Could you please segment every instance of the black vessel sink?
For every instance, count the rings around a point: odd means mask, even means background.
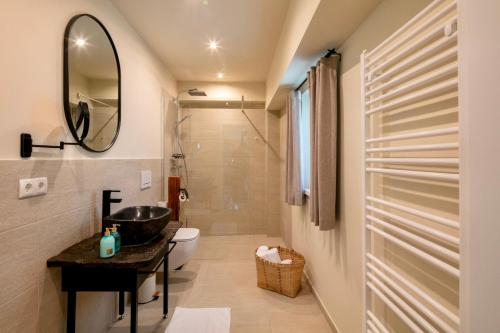
[[[103,228],[111,228],[113,224],[119,224],[118,230],[121,236],[121,242],[122,246],[127,246],[142,245],[147,243],[156,238],[168,223],[172,209],[153,206],[137,206],[124,208],[111,215],[103,218]]]

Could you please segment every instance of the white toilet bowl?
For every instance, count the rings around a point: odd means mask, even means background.
[[[169,269],[172,270],[178,268],[187,263],[187,262],[192,256],[195,252],[198,246],[199,239],[200,233],[199,229],[193,228],[180,228],[177,232],[173,239],[173,241],[177,243],[172,251],[169,255],[168,262],[169,260]]]

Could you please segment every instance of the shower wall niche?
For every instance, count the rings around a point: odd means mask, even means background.
[[[240,109],[184,108],[181,113],[182,117],[192,115],[182,126],[181,141],[184,148],[189,176],[189,183],[184,185],[189,189],[190,201],[183,204],[181,212],[183,219],[191,227],[199,228],[204,235],[258,234],[279,235],[279,206],[280,202],[279,181],[279,167],[280,159],[259,135],[246,118]],[[262,109],[246,109],[246,113],[259,131],[273,148],[279,146],[279,120],[275,115]]]

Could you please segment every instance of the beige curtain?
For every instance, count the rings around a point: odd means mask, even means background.
[[[286,105],[287,119],[288,124],[287,139],[286,172],[285,202],[291,205],[303,205],[304,201],[303,187],[302,184],[300,162],[300,133],[299,129],[300,109],[300,105],[297,91],[291,91],[287,97]]]
[[[328,58],[321,58],[316,67],[311,68],[308,77],[310,99],[311,143],[311,166],[310,195],[311,205],[310,209],[311,221],[322,230],[329,230],[334,228],[336,219],[337,181],[337,138],[338,86],[337,75],[339,56],[334,55]]]

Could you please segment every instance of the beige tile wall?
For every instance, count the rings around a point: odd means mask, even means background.
[[[160,199],[161,187],[160,159],[137,160],[52,160],[0,161],[0,211],[3,215],[0,219],[0,290],[0,325],[2,332],[64,332],[66,300],[65,295],[60,290],[60,269],[46,269],[46,260],[71,245],[89,236],[99,230],[102,190],[107,189],[120,189],[121,193],[114,195],[123,199],[121,204],[113,204],[112,211],[128,205],[143,204],[154,204]],[[77,332],[105,332],[113,319],[115,308],[115,300],[111,293],[80,293],[77,300]],[[48,195],[18,200],[18,182],[20,178],[42,177],[47,175],[49,182],[49,190]],[[153,172],[153,185],[151,189],[140,191],[140,171],[148,169]]]
[[[275,157],[239,109],[191,109],[182,110],[184,116],[192,114],[192,117],[183,124],[181,139],[185,150],[189,173],[189,182],[190,202],[185,204],[184,212],[190,226],[199,228],[203,235],[256,234],[279,235],[279,159]],[[279,122],[277,116],[260,109],[249,109],[245,111],[262,135],[279,150]]]

